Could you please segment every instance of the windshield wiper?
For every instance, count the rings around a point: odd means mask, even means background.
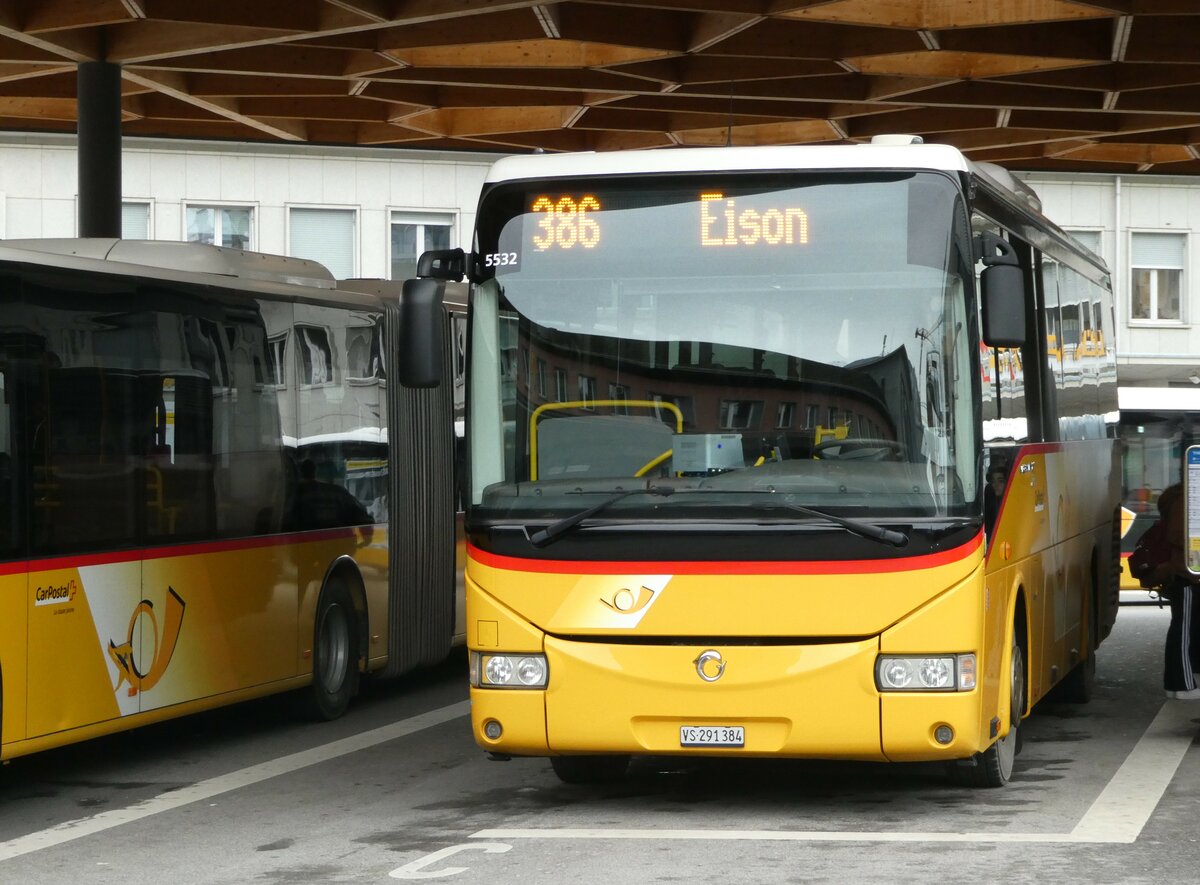
[[[647,487],[625,490],[612,495],[604,500],[585,510],[559,520],[531,534],[528,539],[536,547],[541,547],[551,543],[587,519],[624,498],[640,494],[664,497],[668,497],[676,491],[673,487],[661,486],[647,486]]]
[[[886,543],[898,548],[907,545],[909,538],[907,534],[857,519],[848,518],[832,514],[825,511],[800,505],[783,502],[779,506],[813,517],[830,521],[841,526],[854,533],[866,538]]]

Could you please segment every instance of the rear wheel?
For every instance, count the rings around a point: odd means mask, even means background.
[[[309,712],[316,718],[326,720],[336,719],[344,713],[357,690],[358,676],[356,645],[356,615],[350,595],[344,583],[335,579],[326,586],[320,597],[314,628],[313,665],[313,680],[308,699]]]
[[[630,757],[625,755],[583,755],[581,756],[555,756],[550,758],[552,768],[562,782],[572,784],[593,784],[610,783],[622,780],[625,776],[629,765]]]
[[[1014,634],[1010,658],[1010,725],[1007,734],[995,741],[987,750],[976,754],[968,764],[956,765],[951,769],[952,778],[962,785],[974,787],[1000,787],[1008,783],[1011,778],[1015,757],[1020,748],[1019,726],[1024,708],[1025,680],[1023,651]]]

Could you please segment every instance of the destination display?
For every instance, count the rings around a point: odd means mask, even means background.
[[[955,188],[948,178],[925,173],[891,173],[863,182],[863,176],[843,173],[838,176],[825,175],[803,184],[801,175],[756,182],[737,175],[697,177],[666,188],[661,181],[641,189],[636,183],[564,182],[560,186],[521,191],[517,185],[489,197],[483,208],[477,265],[486,273],[547,279],[680,276],[721,277],[737,275],[838,273],[902,269],[905,265],[944,266],[949,227],[935,244],[929,234],[930,194],[944,217],[950,217]],[[914,254],[912,231],[925,230],[918,245],[934,254]]]

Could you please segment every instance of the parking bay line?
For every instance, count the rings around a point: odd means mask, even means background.
[[[90,817],[69,821],[0,843],[0,862],[55,846],[207,799],[403,737],[469,715],[470,701],[462,701],[358,734],[231,772],[153,797],[125,808],[103,812]]]
[[[1197,731],[1194,720],[1197,709],[1185,703],[1166,703],[1092,805],[1069,833],[970,832],[956,833],[939,832],[722,830],[567,828],[496,828],[477,831],[470,838],[498,841],[524,839],[577,839],[747,841],[939,843],[1082,843],[1128,844],[1135,842],[1165,792]]]

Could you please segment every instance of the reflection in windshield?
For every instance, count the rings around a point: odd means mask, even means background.
[[[965,278],[970,271],[954,232],[966,226],[954,186],[947,178],[921,174],[802,184],[723,188],[735,210],[759,225],[728,247],[700,186],[643,192],[631,185],[593,192],[594,249],[536,248],[548,239],[545,213],[529,212],[540,196],[523,191],[485,202],[480,247],[514,256],[514,263],[475,288],[471,364],[472,503],[497,515],[566,515],[579,510],[579,490],[612,491],[624,482],[722,490],[712,512],[765,507],[761,491],[786,491],[798,503],[860,515],[931,516],[969,512],[976,498],[977,441]],[[804,207],[805,242],[764,244],[761,237],[772,207]],[[624,515],[654,506],[653,497],[631,495],[612,506]]]

